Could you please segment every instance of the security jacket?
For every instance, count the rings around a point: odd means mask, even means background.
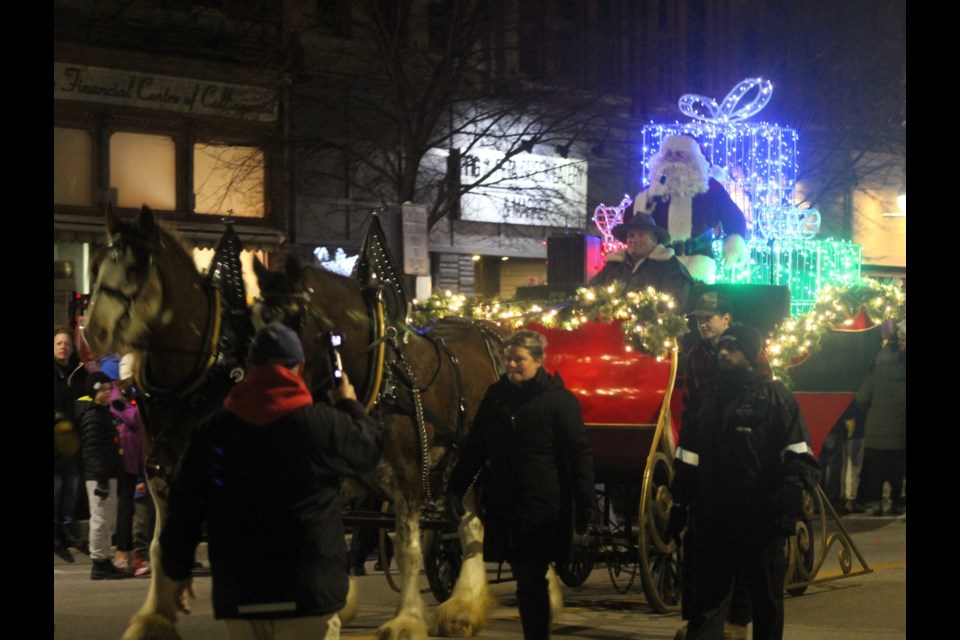
[[[771,380],[759,371],[753,371],[733,386],[722,372],[717,381],[706,384],[685,412],[675,462],[675,477],[671,489],[674,501],[690,508],[703,529],[719,528],[743,532],[747,535],[763,538],[779,533],[792,533],[795,520],[802,515],[802,491],[815,489],[820,466],[813,456],[808,430],[795,399],[780,382]]]

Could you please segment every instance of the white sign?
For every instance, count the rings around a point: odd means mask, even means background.
[[[408,275],[425,276],[430,275],[429,255],[427,242],[428,238],[427,224],[428,214],[426,206],[413,204],[408,202],[402,206],[403,265],[404,273]]]
[[[143,108],[271,122],[277,119],[278,106],[276,93],[272,89],[214,82],[54,62],[54,99],[113,104]]]
[[[587,207],[587,161],[522,153],[504,161],[505,153],[490,149],[476,149],[461,157],[461,185],[471,184],[502,163],[489,177],[461,198],[461,219],[473,221],[580,228],[584,225]]]

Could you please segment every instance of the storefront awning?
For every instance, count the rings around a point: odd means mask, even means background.
[[[103,219],[77,215],[54,214],[54,242],[89,243],[102,246],[106,240],[106,227]],[[223,233],[224,227],[220,219],[209,222],[164,222],[169,227],[176,231],[184,242],[195,248],[215,248]],[[286,239],[283,232],[271,228],[242,224],[238,222],[233,225],[239,237],[245,250],[276,251]]]

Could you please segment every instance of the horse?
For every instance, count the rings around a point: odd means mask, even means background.
[[[428,621],[416,578],[422,565],[419,529],[420,510],[442,495],[446,467],[454,461],[456,443],[465,436],[484,391],[498,378],[501,332],[494,324],[451,318],[422,334],[388,322],[356,280],[307,266],[295,273],[290,262],[283,272],[269,272],[259,264],[258,274],[267,293],[262,309],[297,323],[308,361],[303,376],[312,389],[329,371],[316,335],[332,329],[344,334],[343,356],[346,370],[366,406],[376,409],[385,432],[384,452],[375,472],[360,482],[392,499],[396,513],[396,553],[401,577],[400,600],[394,617],[378,629],[378,639],[427,637]],[[178,638],[173,583],[164,575],[158,540],[164,518],[170,480],[195,423],[220,405],[237,377],[237,355],[226,348],[226,325],[218,290],[197,271],[185,246],[144,207],[136,223],[126,223],[107,210],[108,247],[92,264],[92,294],[84,323],[84,338],[96,353],[132,351],[137,354],[136,383],[143,393],[140,405],[151,447],[146,466],[148,483],[157,507],[157,526],[150,553],[153,568],[149,593],[123,638]],[[487,586],[481,550],[482,526],[471,510],[457,525],[464,553],[460,574],[450,598],[439,607],[430,630],[435,635],[473,636],[483,627],[489,607],[495,602]],[[277,292],[277,285],[296,294],[297,303]]]

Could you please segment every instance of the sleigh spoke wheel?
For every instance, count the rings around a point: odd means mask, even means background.
[[[645,471],[644,486],[641,497],[639,533],[640,576],[648,602],[659,614],[679,609],[681,593],[681,554],[676,545],[666,534],[667,524],[672,503],[669,487],[673,478],[672,463],[667,455],[658,451],[651,458]]]
[[[451,595],[462,568],[462,550],[458,532],[445,532],[439,529],[424,530],[422,541],[424,556],[425,571],[431,591],[438,603],[445,602]]]

